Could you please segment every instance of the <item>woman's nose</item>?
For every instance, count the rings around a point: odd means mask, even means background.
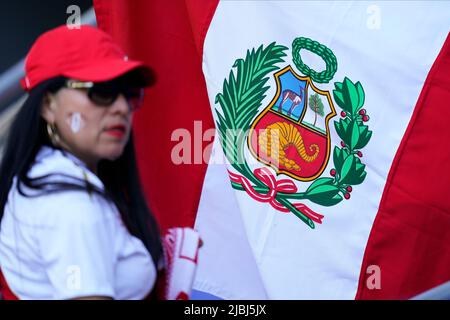
[[[125,115],[131,113],[130,107],[127,100],[124,96],[123,94],[119,94],[119,95],[112,105],[110,107],[110,111],[114,113],[120,113]]]

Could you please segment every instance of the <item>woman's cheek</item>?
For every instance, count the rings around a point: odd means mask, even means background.
[[[81,113],[77,112],[73,112],[68,115],[66,119],[66,123],[68,124],[69,128],[73,134],[79,134],[86,126],[86,120],[84,116]]]

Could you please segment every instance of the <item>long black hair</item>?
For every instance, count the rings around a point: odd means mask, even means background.
[[[132,134],[124,149],[123,154],[117,159],[113,161],[103,160],[98,163],[98,176],[104,185],[105,190],[101,190],[86,181],[73,178],[68,182],[50,182],[45,178],[49,176],[31,178],[27,175],[40,148],[45,145],[55,148],[50,141],[46,129],[46,122],[41,116],[41,109],[44,96],[47,92],[55,92],[63,86],[65,77],[55,77],[40,84],[31,90],[28,97],[17,114],[11,126],[1,162],[0,171],[0,222],[2,218],[9,191],[13,184],[13,178],[17,177],[17,189],[23,196],[32,196],[25,193],[21,186],[25,186],[37,191],[33,196],[41,196],[46,194],[71,190],[84,190],[90,192],[95,192],[114,202],[120,212],[123,221],[130,233],[140,239],[152,256],[154,263],[158,266],[162,257],[162,248],[159,229],[155,217],[151,214],[143,194],[138,173]]]

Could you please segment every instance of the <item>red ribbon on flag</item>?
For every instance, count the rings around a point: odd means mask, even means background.
[[[282,212],[291,212],[275,198],[278,192],[287,193],[296,193],[298,189],[292,180],[286,179],[276,180],[276,177],[272,174],[268,168],[259,168],[254,171],[254,175],[268,187],[269,191],[265,195],[256,191],[249,180],[243,176],[232,172],[228,170],[229,175],[232,182],[242,185],[243,187],[250,197],[259,202],[266,202],[270,203],[272,207]],[[305,205],[301,203],[295,203],[293,206],[313,221],[321,224],[324,216],[315,212]]]

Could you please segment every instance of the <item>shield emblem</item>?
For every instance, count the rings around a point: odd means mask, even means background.
[[[277,87],[276,94],[267,107],[257,117],[252,124],[248,140],[249,149],[253,156],[259,161],[274,168],[278,174],[283,173],[297,180],[304,181],[312,181],[322,174],[328,162],[330,153],[330,143],[329,120],[336,115],[335,109],[329,92],[317,89],[309,77],[303,77],[295,73],[290,65],[274,74]]]

